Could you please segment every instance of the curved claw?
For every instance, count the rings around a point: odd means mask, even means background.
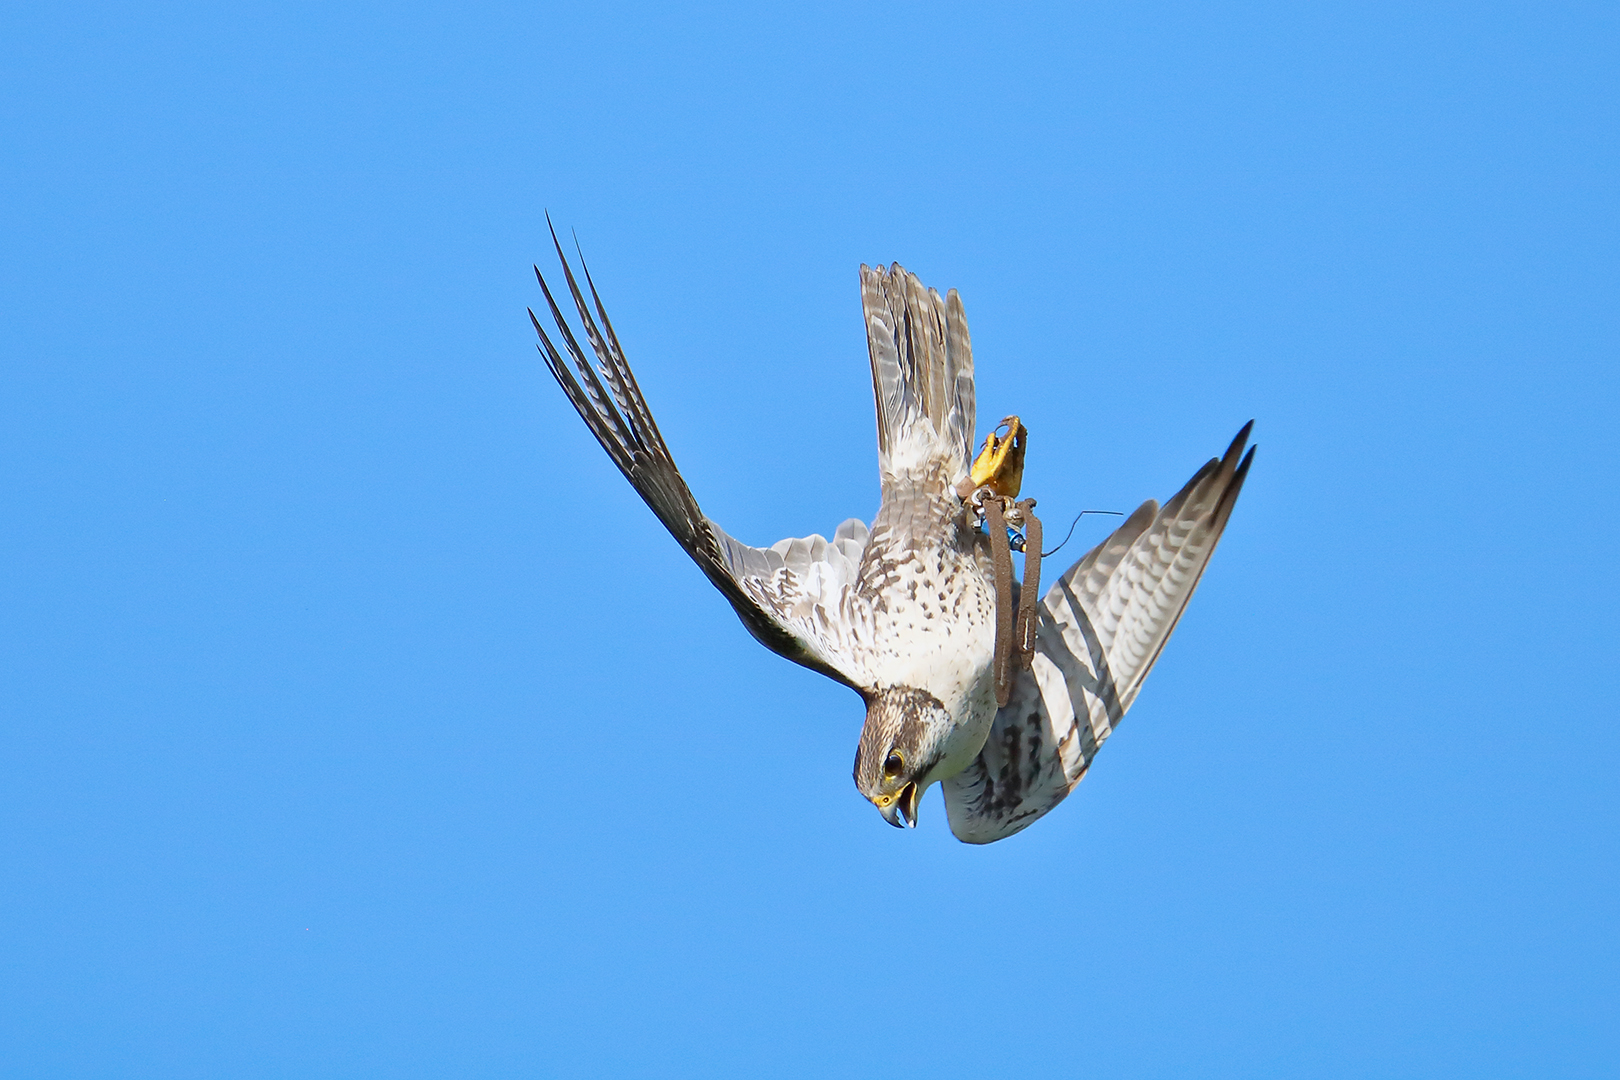
[[[984,446],[972,465],[970,476],[973,489],[988,486],[995,494],[1008,498],[1016,498],[1020,490],[1028,432],[1016,414],[1005,418],[986,438]],[[1004,436],[998,434],[1004,427],[1007,431]]]

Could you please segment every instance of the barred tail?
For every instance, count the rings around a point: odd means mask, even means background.
[[[860,277],[876,405],[880,467],[885,491],[900,475],[916,475],[943,464],[943,481],[951,486],[966,475],[971,464],[975,419],[974,380],[970,338],[961,299],[953,288],[944,298],[896,263],[886,269],[861,266]]]

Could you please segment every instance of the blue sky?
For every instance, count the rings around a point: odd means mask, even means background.
[[[1598,1076],[1620,1069],[1616,529],[1620,19],[1611,4],[1030,6],[11,5],[0,18],[0,1077],[1379,1076]],[[1206,581],[1133,711],[1074,797],[1026,833],[981,850],[954,842],[931,793],[918,831],[890,830],[849,782],[862,707],[852,693],[760,650],[599,452],[540,364],[526,318],[548,210],[580,239],[663,430],[707,513],[754,544],[873,515],[878,485],[855,267],[892,259],[965,297],[986,421],[1017,411],[1033,430],[1026,484],[1051,521],[1169,495],[1249,417],[1261,450]],[[1087,517],[1066,554],[1081,554],[1109,525]]]

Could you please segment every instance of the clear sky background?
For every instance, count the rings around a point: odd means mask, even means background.
[[[1615,537],[1619,527],[1620,19],[1613,4],[694,5],[13,5],[0,14],[0,1077],[1549,1077],[1620,1072],[1620,822]],[[597,449],[541,365],[526,318],[548,210],[579,237],[668,440],[707,512],[750,543],[821,531],[877,508],[873,421],[855,268],[892,259],[964,297],[976,347],[982,422],[1018,411],[1033,430],[1026,486],[1050,521],[1167,496],[1253,416],[1258,461],[1207,578],[1138,703],[1074,797],[1022,835],[983,849],[956,843],[931,792],[918,831],[890,830],[850,783],[860,700],[759,648]],[[1111,527],[1087,517],[1054,573]]]

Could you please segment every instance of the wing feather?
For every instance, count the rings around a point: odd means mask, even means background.
[[[1136,697],[1190,599],[1224,529],[1253,460],[1254,450],[1244,451],[1253,421],[1241,430],[1221,459],[1211,459],[1162,509],[1151,500],[1141,505],[1117,530],[1063,574],[1042,599],[1034,663],[1016,681],[1007,705],[1000,710],[982,752],[966,770],[942,784],[952,831],[967,843],[988,843],[1016,833],[1053,808],[1077,785]]]
[[[733,539],[704,515],[677,468],[623,352],[587,268],[584,272],[593,302],[589,306],[553,232],[553,239],[574,306],[595,362],[586,354],[537,266],[535,272],[557,330],[555,340],[533,311],[529,312],[546,365],[597,441],[665,527],[728,601],[753,636],[776,653],[861,691],[869,683],[864,655],[870,615],[857,592],[858,569],[868,536],[866,526],[854,518],[839,527],[831,542],[820,536],[784,540],[769,548],[755,548]]]

